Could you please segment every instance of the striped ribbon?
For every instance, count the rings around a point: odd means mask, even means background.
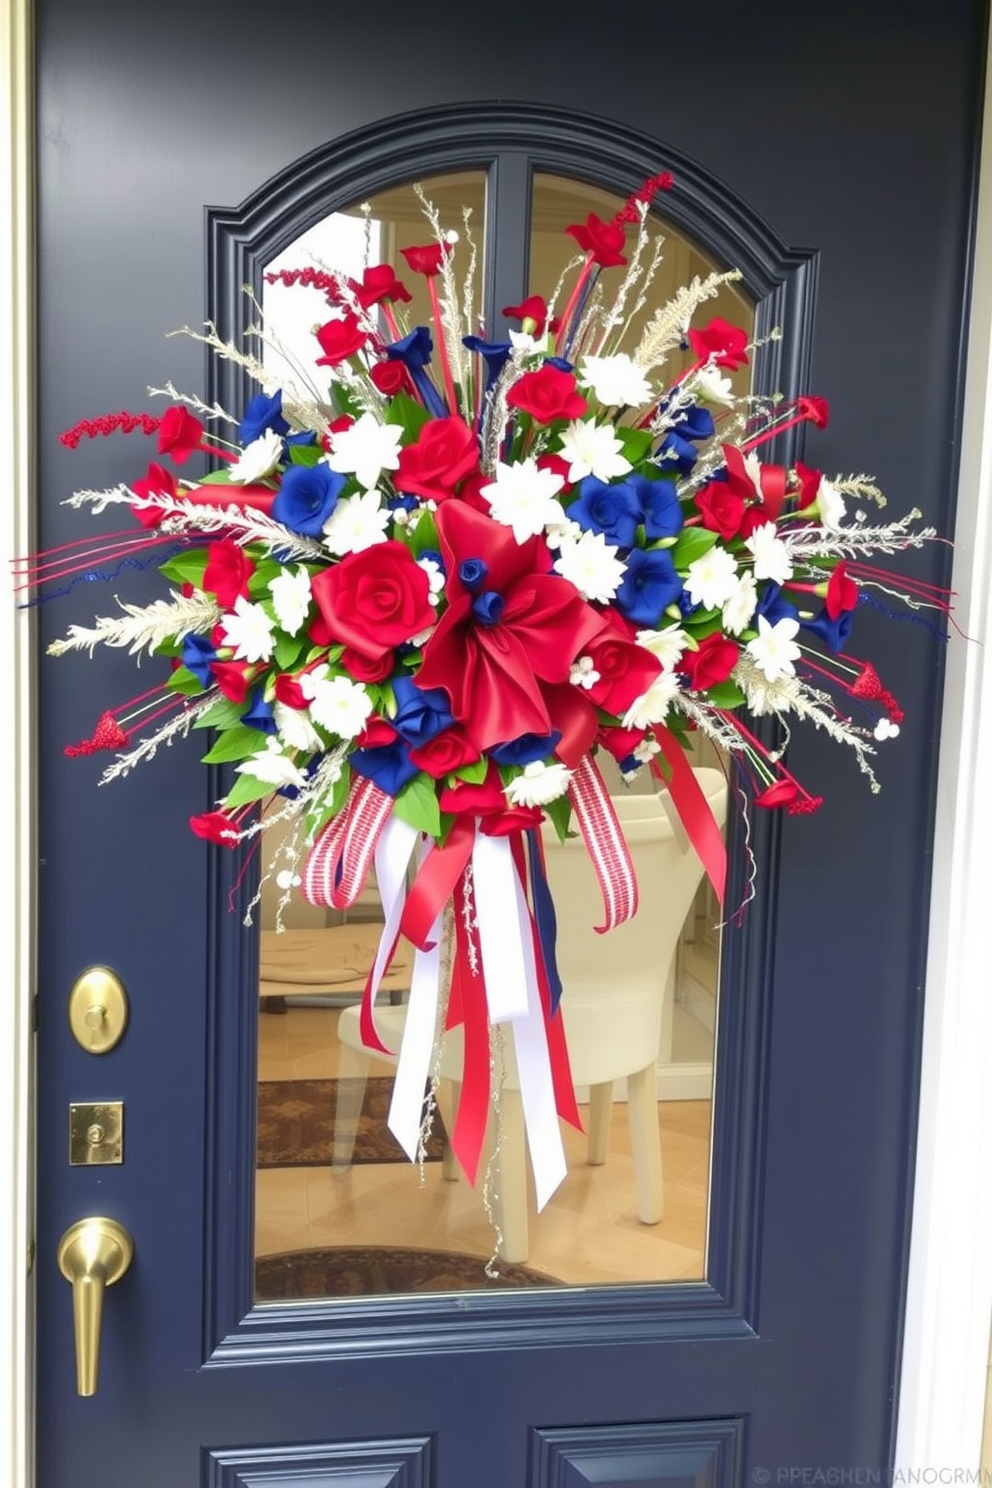
[[[569,793],[582,835],[601,889],[606,919],[604,924],[594,927],[597,933],[604,933],[631,918],[636,912],[638,904],[637,882],[632,860],[604,781],[592,758],[587,755],[582,758],[572,775]]]
[[[364,888],[380,836],[393,809],[394,801],[371,780],[360,776],[353,782],[345,807],[323,829],[308,855],[302,874],[302,893],[309,903],[317,906],[344,909],[353,905]]]

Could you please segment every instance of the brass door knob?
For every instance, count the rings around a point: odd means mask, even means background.
[[[104,1289],[115,1283],[128,1269],[134,1253],[133,1239],[127,1229],[114,1219],[94,1217],[79,1221],[67,1229],[59,1242],[57,1257],[59,1268],[72,1287],[77,1384],[77,1393],[81,1396],[94,1396],[97,1390]]]

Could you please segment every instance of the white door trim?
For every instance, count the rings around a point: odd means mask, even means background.
[[[992,514],[992,85],[987,92],[955,565],[959,623],[973,643],[951,643],[944,699],[916,1190],[896,1461],[901,1471],[977,1469],[983,1420],[992,1297],[992,989],[983,878],[992,850]],[[9,604],[0,604],[0,655],[16,705],[0,730],[0,780],[7,782],[7,816],[0,837],[0,868],[15,894],[0,894],[0,1112],[0,1373],[0,1479],[15,1488],[32,1486],[32,1304],[28,1265],[31,1225],[31,1011],[35,905],[34,774],[32,761],[34,626]],[[34,504],[33,205],[32,0],[2,0],[0,10],[0,278],[6,297],[0,317],[0,409],[9,422],[0,439],[0,531],[6,556],[22,555],[31,548]],[[860,1464],[819,1464],[823,1470]]]

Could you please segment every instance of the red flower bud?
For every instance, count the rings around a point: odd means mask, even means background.
[[[364,269],[361,282],[349,279],[349,285],[359,303],[365,310],[384,300],[408,302],[413,298],[401,281],[397,278],[391,265],[383,264]]]
[[[403,255],[412,271],[428,277],[433,277],[440,273],[445,260],[450,254],[452,248],[449,244],[436,242],[427,245],[410,247],[401,249]]]
[[[330,321],[316,331],[318,341],[324,354],[316,360],[316,365],[335,366],[351,357],[364,347],[368,339],[367,331],[362,330],[355,315],[348,313],[340,319]]]
[[[688,330],[688,341],[699,360],[706,360],[713,354],[717,366],[733,371],[749,362],[746,350],[748,335],[743,329],[731,325],[720,317],[714,317],[704,328]]]
[[[197,450],[204,432],[204,425],[198,420],[182,405],[173,405],[162,418],[158,432],[158,453],[168,453],[175,463],[182,464]]]
[[[622,266],[628,262],[622,253],[625,242],[625,230],[620,224],[603,222],[595,213],[589,213],[585,225],[573,224],[565,229],[566,234],[571,235],[583,250],[592,256],[593,261],[603,267]]]

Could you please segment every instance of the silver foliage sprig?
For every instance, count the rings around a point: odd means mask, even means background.
[[[931,526],[914,529],[912,525],[922,517],[920,510],[915,508],[890,524],[877,526],[861,523],[854,526],[834,529],[807,525],[802,528],[781,530],[779,534],[793,560],[847,557],[852,559],[875,552],[894,554],[910,548],[922,548],[927,542],[938,540],[937,529]]]
[[[170,589],[171,601],[162,599],[145,606],[134,605],[115,598],[125,615],[101,617],[90,628],[72,624],[66,637],[53,641],[46,650],[49,655],[60,656],[71,651],[86,651],[92,657],[97,645],[103,644],[113,648],[126,648],[132,656],[146,650],[150,653],[159,645],[180,635],[209,633],[222,617],[223,611],[216,601],[200,592],[188,597]]]
[[[98,783],[102,785],[127,776],[137,765],[153,758],[161,745],[169,746],[177,737],[186,737],[196,722],[215,702],[219,694],[217,688],[212,688],[204,697],[192,703],[187,703],[182,710],[154,733],[141,741],[133,750],[118,755],[113,763],[103,773]]]
[[[276,550],[290,559],[327,560],[326,549],[317,540],[292,532],[262,511],[234,506],[217,507],[159,493],[147,499],[137,497],[132,494],[132,505],[138,510],[149,507],[165,512],[163,523],[172,523],[176,529],[203,534],[219,530],[228,531],[241,546],[257,543],[272,551]]]

